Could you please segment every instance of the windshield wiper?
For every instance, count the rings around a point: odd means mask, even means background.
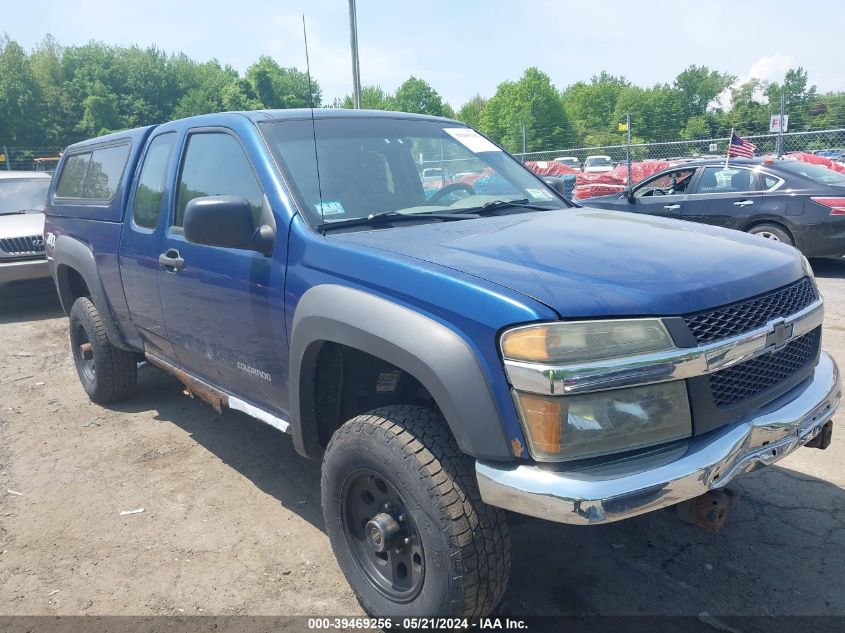
[[[519,199],[515,200],[501,200],[491,201],[476,207],[459,208],[446,213],[458,214],[463,213],[477,215],[489,215],[499,210],[509,208],[523,208],[531,210],[554,210],[558,207],[551,207],[533,204],[527,199]]]
[[[429,212],[403,214],[395,211],[388,211],[372,214],[365,217],[322,223],[317,228],[322,234],[332,229],[362,226],[377,226],[396,222],[431,219],[445,221],[453,221],[478,218],[480,216],[473,211],[467,212]]]
[[[23,214],[27,213],[28,209],[20,209],[20,210],[1,212],[0,211],[0,216]]]

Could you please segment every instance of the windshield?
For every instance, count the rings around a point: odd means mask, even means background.
[[[16,179],[0,179],[0,215],[21,212],[31,213],[36,212],[43,212],[51,179],[47,178]]]
[[[778,163],[778,167],[787,172],[800,175],[808,178],[819,184],[836,185],[845,186],[845,175],[839,173],[821,165],[817,165],[796,160],[786,160]]]
[[[418,214],[422,222],[425,214],[475,208],[494,202],[519,200],[551,209],[565,208],[565,204],[547,187],[513,158],[470,128],[447,122],[382,117],[362,118],[322,118],[312,119],[265,122],[259,127],[281,167],[303,213],[312,225],[321,226],[364,218],[377,214]],[[510,208],[511,212],[526,211],[524,206]]]
[[[612,162],[609,157],[599,156],[595,156],[586,158],[586,166],[612,166]]]

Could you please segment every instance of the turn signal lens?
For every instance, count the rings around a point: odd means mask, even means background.
[[[563,322],[521,327],[504,333],[501,340],[502,352],[505,358],[514,360],[565,363],[579,363],[670,349],[675,347],[661,320],[645,318],[596,321]]]
[[[559,400],[544,398],[523,393],[518,395],[519,402],[524,422],[528,425],[531,445],[534,451],[545,454],[554,454],[560,450],[561,432],[562,428],[561,421],[561,406]]]
[[[549,361],[547,346],[547,329],[543,327],[537,327],[518,330],[506,334],[502,340],[503,355],[507,358],[536,361]]]

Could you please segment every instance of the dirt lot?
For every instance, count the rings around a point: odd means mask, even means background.
[[[287,436],[235,412],[217,415],[211,408],[182,395],[179,383],[151,368],[142,368],[138,392],[129,400],[107,409],[90,404],[78,382],[67,348],[66,321],[49,289],[0,297],[0,614],[357,614],[361,611],[334,561],[321,521],[318,465],[296,455]],[[736,486],[742,497],[721,534],[711,535],[661,512],[602,527],[572,527],[513,517],[513,575],[500,612],[510,615],[545,614],[845,614],[845,596],[841,582],[845,559],[845,429],[839,428],[828,451],[803,449],[768,470],[750,475]],[[828,302],[823,344],[845,368],[845,261],[816,263],[819,285]],[[139,508],[144,512],[121,517],[121,511]]]

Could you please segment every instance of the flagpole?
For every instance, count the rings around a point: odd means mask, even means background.
[[[732,140],[734,133],[734,128],[731,129],[727,151],[725,164],[724,169],[728,168],[729,159]]]

